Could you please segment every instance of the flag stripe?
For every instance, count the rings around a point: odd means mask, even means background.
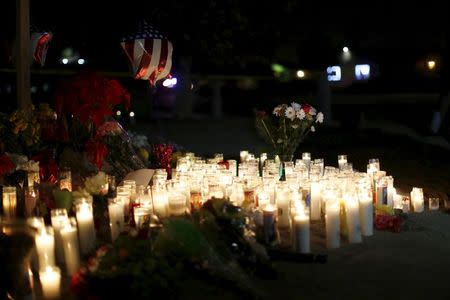
[[[156,81],[160,79],[166,78],[170,73],[170,72],[172,65],[172,58],[173,48],[171,42],[167,40],[168,48],[168,52],[166,62],[164,68],[158,76],[157,75]]]
[[[143,52],[142,55],[139,65],[138,72],[135,77],[137,79],[146,79],[145,77],[148,71],[149,66],[151,59],[151,54],[153,50],[154,42],[153,40],[146,39],[144,42]]]
[[[166,40],[161,40],[161,44],[159,62],[157,68],[156,67],[154,71],[152,74],[149,79],[152,85],[153,84],[154,84],[159,75],[164,69],[164,67],[166,64],[168,52],[168,41]]]
[[[153,51],[148,53],[151,53],[151,59],[146,75],[141,79],[149,79],[152,74],[158,66],[159,65],[161,50],[161,40],[159,39],[154,39],[153,42]]]

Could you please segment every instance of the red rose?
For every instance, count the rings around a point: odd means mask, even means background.
[[[257,111],[256,114],[257,118],[263,118],[267,115],[265,111]]]
[[[306,115],[307,114],[310,112],[311,108],[311,106],[307,104],[303,104],[302,107],[302,108]]]

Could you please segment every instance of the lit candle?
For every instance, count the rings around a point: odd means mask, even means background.
[[[351,196],[347,196],[345,200],[345,206],[346,218],[348,229],[348,235],[349,243],[358,243],[362,242],[362,239],[360,225],[359,204],[355,197]]]
[[[51,212],[51,223],[54,231],[55,243],[56,256],[56,260],[59,264],[63,264],[64,262],[64,253],[60,230],[69,222],[67,211],[66,209],[52,209]]]
[[[373,235],[373,202],[369,195],[363,193],[359,195],[359,212],[360,216],[361,228],[362,235],[366,236],[370,236]]]
[[[58,267],[47,266],[43,271],[39,272],[40,281],[42,286],[42,290],[44,298],[49,299],[55,299],[59,298],[60,294],[61,273]]]
[[[386,177],[387,181],[387,204],[389,207],[393,207],[394,205],[394,195],[395,191],[394,184],[394,179],[392,176],[388,176]]]
[[[302,154],[302,159],[306,166],[308,170],[310,169],[311,155],[311,153],[305,152],[303,153]]]
[[[340,245],[340,204],[337,197],[327,199],[325,206],[325,211],[326,233],[326,238],[327,248],[331,249],[332,248],[338,248]]]
[[[377,206],[386,205],[388,204],[388,185],[387,178],[388,177],[384,176],[378,179],[376,183],[376,204]]]
[[[184,194],[175,191],[171,191],[168,196],[168,206],[169,214],[177,216],[178,215],[183,215],[186,211],[186,198]]]
[[[151,218],[151,212],[150,208],[146,207],[136,207],[134,210],[134,218],[136,226],[136,228],[140,231],[144,230],[148,230],[150,228]]]
[[[338,161],[339,169],[341,172],[344,166],[347,162],[347,155],[338,155]]]
[[[124,216],[124,211],[122,202],[118,201],[115,199],[109,199],[108,208],[110,224],[111,234],[111,240],[114,242],[119,235],[124,229],[124,223],[125,225]]]
[[[409,197],[405,196],[406,197],[402,197],[402,209],[403,213],[408,213],[410,210],[410,201]]]
[[[241,163],[245,162],[249,153],[247,150],[243,150],[241,151],[240,152],[240,161]]]
[[[266,243],[269,244],[275,240],[276,240],[275,220],[275,216],[277,209],[276,207],[270,204],[264,208],[263,213],[263,220],[264,234],[264,238]]]
[[[62,243],[63,247],[64,257],[67,274],[71,276],[77,272],[80,266],[79,247],[77,232],[76,226],[72,226],[70,223],[66,223],[66,225],[60,230]]]
[[[285,228],[290,226],[290,217],[289,213],[290,199],[290,190],[284,187],[281,187],[276,189],[276,204],[278,209],[277,220],[277,226],[280,228]]]
[[[321,186],[319,181],[317,181],[313,180],[312,182],[311,180],[311,192],[310,190],[311,198],[311,220],[320,220],[321,216],[321,203],[322,199],[321,192]]]
[[[270,203],[270,198],[269,194],[264,191],[262,191],[257,194],[257,203],[259,207],[263,208]]]
[[[302,253],[310,253],[310,219],[308,215],[307,215],[304,210],[299,212],[294,218],[293,226],[295,251]]]
[[[70,168],[63,168],[59,173],[59,180],[60,190],[66,189],[71,192],[72,190],[72,183],[71,172]]]
[[[55,265],[55,245],[54,232],[52,227],[48,226],[47,227],[43,227],[39,229],[35,239],[36,248],[39,260],[39,269],[44,271],[46,267]]]
[[[32,217],[27,219],[27,224],[38,231],[42,229],[40,228],[45,228],[45,224],[44,219],[43,217]],[[38,271],[39,269],[39,258],[36,247],[33,247],[31,255],[31,262],[32,270],[34,271]]]
[[[17,197],[16,192],[16,187],[10,186],[4,186],[3,189],[3,197],[2,195],[3,203],[3,213],[5,217],[9,217],[12,218],[16,216]]]
[[[131,196],[130,187],[128,186],[118,186],[116,195],[118,200],[122,202],[124,210],[124,215],[126,219],[129,215],[130,211],[130,204]]]
[[[158,215],[160,217],[167,217],[168,215],[168,196],[166,191],[157,189],[156,190],[155,185],[152,190],[153,208],[154,213]]]
[[[94,249],[95,243],[95,231],[93,214],[92,203],[92,199],[86,198],[80,198],[76,205],[76,216],[78,227],[80,246],[81,254],[85,255]]]
[[[396,192],[396,191],[395,187],[393,193],[394,195],[393,200],[394,198],[393,205],[394,209],[403,209],[403,205],[402,201],[403,199],[402,195],[398,195]]]
[[[133,202],[136,200],[137,193],[137,189],[136,182],[133,180],[124,180],[123,182],[123,186],[126,187],[128,187],[130,192],[130,201]]]
[[[411,203],[415,212],[419,213],[424,211],[424,199],[423,190],[422,188],[414,187],[413,188],[411,192]]]

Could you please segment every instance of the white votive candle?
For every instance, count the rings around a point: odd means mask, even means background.
[[[361,231],[362,235],[366,236],[370,236],[373,235],[373,202],[369,195],[363,194],[359,196],[359,210],[361,226]]]
[[[307,152],[303,152],[305,153],[302,153],[302,159],[306,166],[308,170],[310,169],[311,157],[311,153]]]
[[[326,233],[326,238],[327,248],[331,249],[334,248],[338,248],[340,245],[340,205],[338,199],[328,199],[325,205],[325,211]]]
[[[58,299],[60,295],[61,273],[59,268],[55,266],[47,266],[43,271],[39,272],[39,276],[42,288],[42,292],[45,299]]]
[[[122,202],[118,201],[115,200],[117,199],[109,199],[108,207],[109,219],[110,221],[111,239],[114,242],[122,231],[124,230],[124,211]]]
[[[277,217],[277,226],[281,228],[285,228],[290,226],[290,217],[289,213],[290,197],[290,193],[288,189],[278,189],[276,192],[276,202],[278,210]]]
[[[153,211],[160,217],[167,217],[168,215],[168,196],[167,192],[163,191],[159,191],[157,192],[153,192]]]
[[[250,153],[246,150],[242,150],[241,152],[240,150],[240,162],[242,163],[246,161],[249,154]]]
[[[60,231],[69,221],[67,211],[66,209],[52,209],[51,212],[51,222],[54,232],[55,240],[56,260],[59,264],[63,264],[64,260],[64,254]]]
[[[263,220],[264,234],[264,238],[266,243],[271,243],[276,237],[275,221],[276,213],[277,209],[275,205],[269,204],[264,208],[263,213]]]
[[[77,220],[79,237],[81,254],[83,255],[87,254],[94,249],[95,243],[95,231],[93,214],[92,205],[92,201],[87,198],[81,198],[79,202],[76,205],[76,218]]]
[[[311,198],[311,220],[320,220],[321,216],[321,203],[322,199],[321,192],[321,185],[319,181],[311,181],[311,192],[310,190]]]
[[[76,226],[73,226],[69,223],[60,230],[61,237],[63,248],[66,270],[68,275],[71,276],[77,272],[80,266],[79,247],[78,239],[77,230]]]
[[[423,190],[422,188],[414,187],[413,188],[411,192],[411,203],[413,207],[414,212],[420,213],[424,211],[424,199]]]
[[[347,162],[347,155],[338,155],[338,162],[339,170],[342,170],[344,166]]]
[[[310,217],[303,212],[300,212],[300,214],[297,214],[294,218],[293,226],[295,251],[302,253],[310,253]]]
[[[349,243],[358,243],[362,242],[360,223],[359,204],[357,200],[353,197],[347,197],[345,202],[346,218],[348,229],[348,235]]]
[[[36,248],[39,260],[39,269],[44,271],[46,267],[55,265],[55,245],[54,232],[52,227],[48,226],[47,227],[43,227],[39,229],[37,234],[35,238]]]

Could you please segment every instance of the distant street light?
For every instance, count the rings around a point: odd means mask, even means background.
[[[434,60],[430,60],[427,62],[427,66],[429,70],[431,70],[435,69],[436,65],[436,62]]]
[[[345,47],[344,46],[342,50],[344,53],[348,53],[349,52],[349,48],[346,46]]]
[[[85,62],[86,61],[82,58],[80,58],[79,60],[78,58],[78,63],[79,65],[83,65]]]
[[[296,74],[298,78],[304,78],[305,76],[305,72],[302,70],[298,70]]]
[[[66,65],[67,63],[68,65],[68,59],[67,58],[63,58],[62,61],[62,63]]]

